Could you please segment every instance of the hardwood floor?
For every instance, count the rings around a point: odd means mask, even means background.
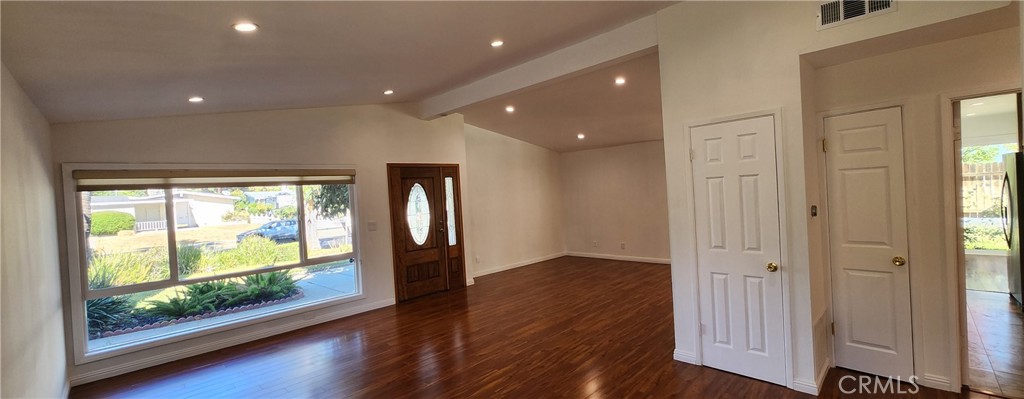
[[[1024,333],[1024,316],[1019,305],[1010,298],[1009,294],[967,290],[967,308],[969,371],[969,384],[972,390],[1013,398],[1024,398]]]
[[[302,397],[429,398],[633,398],[691,397],[710,398],[801,398],[809,396],[781,387],[717,370],[672,361],[673,333],[669,266],[663,265],[565,257],[478,278],[475,286],[433,296],[288,333],[73,388],[71,398],[117,397],[122,398]],[[856,373],[834,369],[827,378],[821,397],[847,397],[839,391],[839,378]],[[951,398],[962,395],[921,388],[918,397]]]

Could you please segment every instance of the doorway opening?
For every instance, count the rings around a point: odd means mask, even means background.
[[[1020,93],[1006,93],[997,95],[962,99],[953,103],[954,126],[959,128],[957,147],[959,177],[960,263],[964,272],[967,372],[964,380],[971,390],[1013,398],[1024,398],[1024,316],[1021,312],[1020,234],[1024,201],[1019,193],[1024,186],[1024,153],[1020,153]]]

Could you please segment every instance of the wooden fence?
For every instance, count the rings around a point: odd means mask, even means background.
[[[1005,168],[1003,162],[993,163],[962,164],[962,188],[964,217],[998,217],[1000,209],[1000,199]]]

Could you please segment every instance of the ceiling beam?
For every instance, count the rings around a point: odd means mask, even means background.
[[[431,119],[471,104],[527,88],[544,82],[563,77],[632,55],[645,54],[657,46],[656,16],[652,15],[637,20],[608,32],[593,37],[465,85],[423,100],[419,104],[419,116],[424,119]]]

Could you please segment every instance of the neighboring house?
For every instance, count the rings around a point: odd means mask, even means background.
[[[175,191],[174,196],[174,203],[176,218],[176,222],[179,227],[199,227],[223,223],[222,215],[234,211],[234,203],[238,198],[233,196],[191,191]],[[104,211],[114,211],[132,214],[136,219],[136,231],[166,230],[166,217],[164,193],[137,197],[119,196],[91,196],[91,208],[93,212]]]
[[[297,200],[294,192],[282,190],[280,191],[266,191],[244,192],[243,197],[247,202],[254,203],[264,203],[272,205],[274,208],[278,208],[286,206],[296,206]]]

